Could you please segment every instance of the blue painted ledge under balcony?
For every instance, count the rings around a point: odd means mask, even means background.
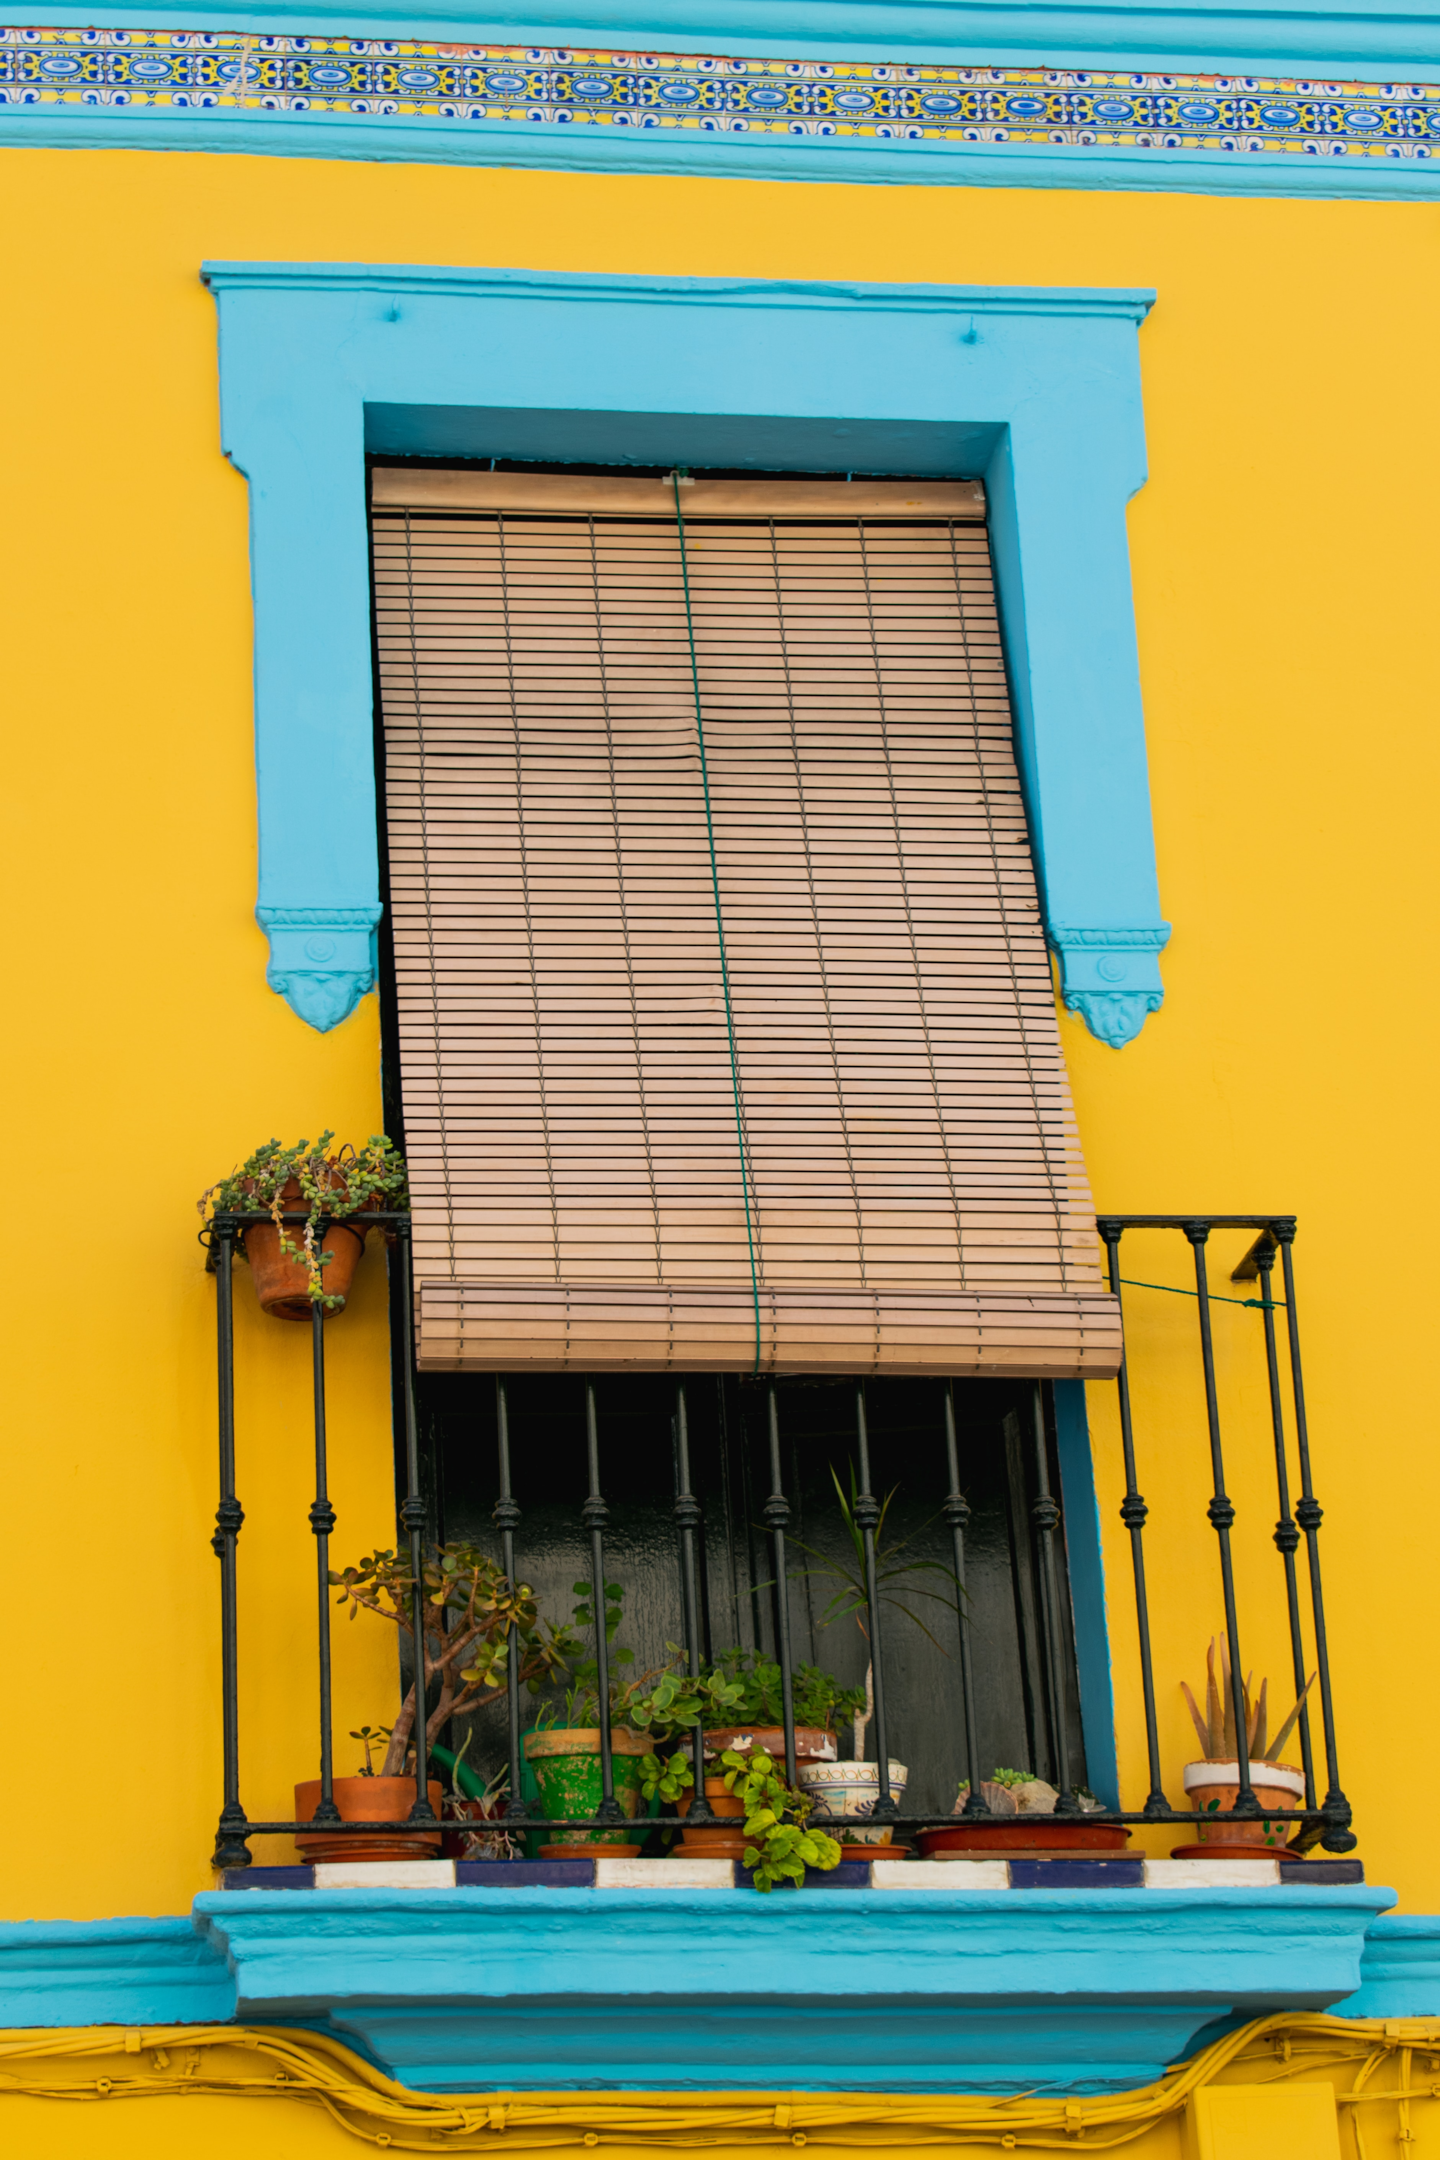
[[[349,2042],[399,2081],[421,2090],[748,2089],[1103,2092],[1146,2084],[1223,2024],[1282,2008],[1324,2009],[1357,1990],[1366,1929],[1394,1896],[1383,1888],[1269,1888],[1189,1891],[855,1891],[843,1897],[681,1889],[347,1890],[204,1895],[195,1902],[195,1927],[232,1970],[240,2020],[302,2023]]]
[[[199,1897],[192,1917],[0,1924],[0,2027],[288,2022],[336,2035],[415,2090],[622,2089],[1102,2092],[1145,2084],[1227,2026],[1276,2009],[1331,2009],[1354,2017],[1440,2014],[1440,1917],[1377,1917],[1395,1898],[1386,1888],[1274,1884],[1215,1889],[850,1889],[841,1896],[684,1888],[331,1889],[223,1891]]]

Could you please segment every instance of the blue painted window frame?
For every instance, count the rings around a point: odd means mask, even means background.
[[[250,484],[260,868],[258,916],[270,939],[269,982],[312,1027],[330,1029],[375,985],[374,932],[379,913],[364,453],[523,457],[983,476],[1021,764],[1046,924],[1066,1004],[1115,1048],[1130,1040],[1163,1000],[1158,958],[1169,932],[1159,913],[1125,520],[1126,503],[1146,478],[1137,331],[1155,297],[1149,292],[611,277],[417,266],[209,263],[202,272],[219,305],[223,449]]]

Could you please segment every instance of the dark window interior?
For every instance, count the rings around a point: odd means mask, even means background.
[[[895,1587],[920,1624],[887,1605],[880,1621],[890,1754],[910,1768],[906,1811],[948,1813],[964,1770],[952,1549],[941,1507],[947,1488],[942,1386],[933,1380],[880,1379],[866,1385],[873,1491],[891,1498],[882,1538],[905,1546],[901,1558],[939,1563]],[[972,1512],[966,1535],[966,1573],[983,1776],[1000,1764],[1056,1779],[1053,1719],[1045,1694],[1036,1545],[1030,1513],[1037,1491],[1033,1382],[956,1383],[961,1485]],[[701,1652],[714,1653],[736,1643],[774,1653],[773,1565],[761,1511],[770,1488],[766,1381],[705,1375],[685,1381],[693,1487],[704,1508]],[[684,1634],[675,1524],[674,1379],[661,1374],[596,1378],[602,1490],[610,1508],[605,1572],[626,1589],[626,1622],[617,1640],[634,1650],[634,1672],[659,1664]],[[846,1540],[831,1473],[847,1487],[856,1452],[854,1383],[791,1379],[777,1382],[784,1480],[792,1508],[789,1566],[793,1658],[829,1669],[846,1685],[863,1685],[866,1647],[853,1618],[823,1619],[835,1586],[818,1572]],[[550,1617],[569,1618],[574,1584],[589,1573],[589,1542],[579,1514],[587,1489],[583,1377],[526,1373],[507,1378],[514,1495],[524,1514],[516,1537],[517,1572],[537,1590]],[[419,1381],[421,1431],[429,1467],[435,1535],[500,1547],[490,1518],[497,1494],[495,1381],[483,1375],[425,1375]],[[1056,1537],[1064,1658],[1062,1724],[1071,1781],[1085,1784],[1069,1595],[1061,1538]],[[477,1717],[466,1760],[490,1771],[506,1759],[503,1704]],[[1060,1490],[1051,1432],[1046,1434],[1051,1490]]]

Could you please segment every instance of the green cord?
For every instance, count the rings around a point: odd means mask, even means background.
[[[1256,1299],[1258,1298],[1236,1299],[1219,1294],[1206,1292],[1207,1300],[1213,1302],[1227,1302],[1247,1308],[1261,1310],[1284,1310],[1283,1301]],[[1178,1286],[1158,1285],[1120,1277],[1122,1284],[1131,1287],[1141,1287],[1173,1294],[1199,1297],[1198,1291]]]
[[[680,499],[680,467],[671,473],[675,502],[684,599],[714,907],[728,1041],[734,1107],[740,1160],[755,1330],[755,1372],[760,1372],[762,1351],[760,1302],[750,1197],[750,1178],[742,1107],[732,1003],[722,911],[703,724],[703,716],[689,582],[684,522]]]

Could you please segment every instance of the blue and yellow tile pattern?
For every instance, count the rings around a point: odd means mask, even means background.
[[[856,63],[827,63],[229,33],[37,29],[0,29],[0,106],[103,107],[111,111],[322,113],[376,119],[506,122],[531,126],[683,131],[877,142],[981,143],[1105,150],[1291,153],[1306,158],[1428,161],[1440,151],[1440,85]]]

